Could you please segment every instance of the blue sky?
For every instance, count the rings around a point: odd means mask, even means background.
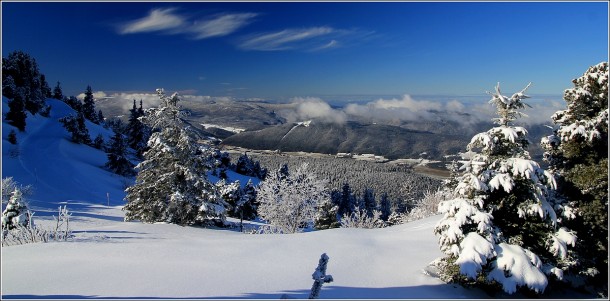
[[[560,94],[590,66],[608,60],[608,3],[604,2],[427,2],[282,3],[162,2],[129,3],[113,2],[80,3],[2,2],[2,57],[15,50],[22,50],[34,56],[52,88],[59,80],[68,96],[81,93],[87,85],[107,93],[130,92],[152,92],[159,87],[188,94],[276,99],[326,95],[459,95],[484,93],[500,81],[505,91],[518,91],[531,81],[530,94]]]

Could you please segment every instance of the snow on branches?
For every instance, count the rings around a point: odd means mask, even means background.
[[[509,97],[500,95],[499,83],[490,102],[496,106],[499,118],[494,119],[499,126],[474,136],[467,148],[475,153],[469,162],[464,163],[463,174],[457,178],[457,184],[453,192],[453,197],[439,204],[439,212],[445,214],[435,227],[441,251],[450,257],[458,267],[457,271],[468,278],[487,282],[498,281],[507,293],[514,293],[517,287],[525,287],[537,292],[543,292],[548,282],[544,273],[561,274],[552,268],[562,268],[560,261],[568,256],[567,246],[575,243],[577,237],[564,227],[557,231],[560,222],[554,210],[557,205],[549,192],[557,187],[552,173],[541,168],[539,164],[531,159],[526,149],[528,142],[526,128],[511,125],[519,117],[525,115],[517,111],[528,106],[522,100],[529,97],[523,93],[530,85]],[[543,269],[542,262],[551,268]]]
[[[304,163],[292,172],[282,169],[279,170],[274,174],[267,176],[266,180],[260,183],[257,189],[257,199],[260,203],[258,210],[260,217],[267,221],[272,225],[280,229],[282,233],[294,233],[299,232],[312,223],[317,211],[318,206],[326,199],[330,198],[326,185],[326,181],[320,180],[313,173],[308,170],[308,164]]]
[[[144,160],[135,167],[139,170],[135,184],[126,190],[127,205],[124,207],[126,220],[138,220],[149,223],[158,222],[166,222],[184,225],[199,222],[205,223],[211,220],[224,220],[227,204],[220,196],[215,186],[209,182],[207,175],[208,167],[206,161],[208,149],[196,143],[194,132],[181,120],[182,113],[177,104],[179,98],[175,93],[170,97],[166,96],[161,88],[157,92],[161,100],[160,107],[147,110],[147,114],[141,118],[143,122],[152,128],[153,132],[148,141],[149,150],[144,153]]]

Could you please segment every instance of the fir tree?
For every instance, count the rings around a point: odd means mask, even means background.
[[[41,74],[40,77],[41,93],[44,99],[45,98],[50,98],[52,95],[51,90],[46,80],[46,78],[44,74]]]
[[[334,205],[330,199],[324,199],[319,206],[317,210],[316,216],[314,218],[314,227],[319,230],[322,230],[335,228],[339,228],[340,224],[337,217],[338,207]]]
[[[66,130],[71,134],[71,139],[74,143],[81,144],[91,144],[91,141],[88,130],[85,124],[85,120],[83,115],[81,112],[77,112],[76,116],[72,115],[61,118],[59,120],[63,125]]]
[[[140,112],[136,107],[136,102],[134,98],[132,108],[128,119],[128,123],[126,127],[126,133],[128,141],[128,145],[137,152],[138,156],[142,156],[142,155],[146,149],[146,143],[148,138],[147,131],[145,125],[141,122],[139,118],[143,116]]]
[[[555,188],[555,181],[551,173],[542,169],[537,163],[531,160],[526,148],[528,144],[526,128],[511,125],[522,114],[519,110],[527,106],[522,100],[529,97],[523,93],[529,86],[510,97],[502,96],[498,84],[490,102],[496,106],[498,118],[494,119],[498,126],[474,136],[468,146],[468,150],[476,153],[468,162],[451,199],[440,203],[438,211],[445,214],[434,229],[439,239],[440,250],[448,256],[444,260],[451,268],[444,272],[457,281],[468,279],[482,285],[499,284],[505,292],[511,294],[521,289],[542,293],[548,285],[548,275],[561,279],[564,271],[572,261],[567,245],[574,245],[576,240],[575,234],[562,225],[554,208],[561,209],[562,205],[549,197],[549,189]]]
[[[364,189],[363,198],[363,207],[360,207],[366,210],[367,214],[369,217],[373,215],[373,211],[377,208],[376,200],[374,192],[374,190],[369,188]]]
[[[11,230],[19,226],[28,226],[30,223],[30,219],[31,217],[28,208],[28,206],[20,190],[16,188],[12,193],[5,209],[2,214],[2,228],[7,230]]]
[[[245,219],[250,220],[254,220],[257,216],[257,210],[259,203],[257,200],[257,193],[256,188],[252,181],[248,180],[246,184],[242,189],[240,198],[236,206],[236,210],[241,220]]]
[[[572,271],[574,275],[584,275],[607,296],[608,240],[608,99],[608,62],[603,62],[595,66],[591,66],[581,77],[573,80],[574,87],[564,91],[564,98],[568,107],[564,110],[558,111],[551,117],[558,127],[553,135],[543,138],[542,145],[545,150],[545,159],[556,174],[558,185],[558,195],[566,199],[576,208],[576,219],[567,220],[566,224],[576,231],[581,241],[576,247],[578,258],[578,266]]]
[[[391,213],[392,213],[391,208],[391,202],[389,198],[387,193],[383,193],[380,199],[379,206],[379,210],[381,214],[380,218],[384,221],[388,221],[388,219]]]
[[[84,117],[94,123],[99,124],[98,117],[96,113],[95,107],[94,98],[91,86],[87,86],[85,93],[84,100],[83,98],[82,112],[84,115]]]
[[[161,106],[153,109],[141,120],[155,131],[151,136],[148,144],[150,148],[144,155],[144,161],[137,165],[138,172],[135,185],[127,188],[126,203],[124,208],[126,220],[139,220],[146,223],[165,222],[183,225],[198,223],[206,223],[216,220],[224,221],[227,204],[220,197],[216,187],[208,181],[207,174],[208,168],[204,159],[209,151],[201,147],[196,143],[192,129],[187,127],[181,118],[183,114],[177,104],[179,100],[177,94],[167,97],[161,88],[157,92],[161,100]]]
[[[124,176],[132,176],[134,173],[134,165],[126,157],[126,149],[127,147],[122,134],[117,132],[116,132],[112,138],[108,147],[107,156],[108,160],[105,165],[106,167],[114,173]]]
[[[74,110],[78,112],[82,112],[83,108],[83,106],[80,100],[77,98],[73,96],[71,96],[67,98],[64,98],[64,102]]]
[[[37,114],[43,109],[47,107],[45,101],[49,91],[44,75],[41,74],[35,59],[28,54],[21,51],[16,51],[9,54],[7,58],[2,58],[2,94],[9,99],[14,99],[16,94],[20,94],[20,98],[24,105],[25,110],[33,114]]]
[[[102,134],[98,134],[94,140],[93,143],[93,147],[95,147],[97,149],[102,149],[104,145],[104,140]]]
[[[8,123],[16,127],[20,131],[25,131],[27,114],[25,112],[24,102],[20,93],[18,93],[13,96],[13,99],[9,100],[8,104],[9,110],[6,115],[5,119],[9,122]]]
[[[356,206],[356,199],[352,192],[351,188],[347,182],[345,182],[342,187],[341,200],[341,202],[339,206],[338,211],[339,216],[350,215],[354,210]]]
[[[103,114],[102,110],[98,110],[97,116],[98,124],[102,124],[104,122],[105,118]]]
[[[56,86],[54,87],[53,92],[52,98],[60,100],[63,100],[64,98],[64,97],[61,86],[60,87],[60,82],[58,81]]]

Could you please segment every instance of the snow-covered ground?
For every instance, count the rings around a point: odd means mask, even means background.
[[[406,224],[380,229],[336,229],[286,235],[243,234],[232,229],[211,229],[163,224],[147,224],[123,221],[124,188],[130,181],[106,171],[102,167],[106,160],[105,152],[70,142],[68,134],[56,119],[71,113],[71,109],[59,101],[49,100],[52,107],[50,118],[28,116],[26,133],[18,133],[18,147],[7,142],[6,138],[12,126],[2,123],[2,177],[12,177],[21,184],[34,186],[36,192],[28,199],[37,225],[50,228],[59,205],[65,204],[72,214],[71,225],[75,235],[70,241],[32,244],[2,247],[1,298],[252,298],[260,299],[307,298],[313,281],[311,277],[323,252],[330,257],[327,273],[333,276],[334,282],[323,285],[320,297],[349,299],[378,298],[412,299],[488,298],[482,291],[443,283],[438,279],[422,273],[427,264],[441,255],[432,228],[441,217],[437,216]],[[111,132],[88,122],[88,127],[93,138],[100,132],[107,140]],[[5,98],[2,110],[7,111]],[[240,178],[244,185],[248,179]]]

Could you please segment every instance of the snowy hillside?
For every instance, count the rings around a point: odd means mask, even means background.
[[[265,298],[278,299],[285,295],[290,298],[307,298],[313,282],[311,276],[323,252],[330,257],[327,273],[334,277],[334,282],[323,285],[321,298],[438,298],[485,298],[489,296],[478,290],[445,284],[438,279],[422,273],[428,263],[442,255],[432,230],[439,216],[402,225],[379,229],[336,229],[288,235],[251,235],[225,229],[210,229],[163,224],[144,224],[137,222],[123,222],[124,188],[131,181],[103,170],[107,155],[102,151],[70,142],[69,135],[57,120],[73,112],[67,105],[55,100],[47,100],[52,107],[50,118],[28,116],[26,133],[17,133],[18,147],[7,142],[6,138],[12,126],[2,123],[2,177],[12,177],[21,184],[34,186],[35,192],[28,200],[35,214],[35,224],[50,228],[59,205],[64,203],[72,213],[71,226],[75,235],[69,242],[54,242],[2,247],[2,298]],[[101,133],[107,141],[113,133],[95,124],[86,123],[92,137]],[[247,180],[230,173],[230,177],[246,184]],[[6,98],[2,109],[6,112]]]

